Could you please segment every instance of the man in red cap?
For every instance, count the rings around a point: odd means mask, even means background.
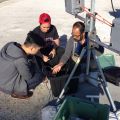
[[[36,27],[33,31],[33,32],[37,34],[43,39],[46,41],[46,46],[40,50],[40,53],[39,51],[38,56],[42,56],[40,57],[44,60],[43,61],[47,63],[52,67],[58,63],[59,61],[59,60],[64,52],[64,48],[63,48],[59,46],[60,44],[59,36],[57,30],[55,26],[51,24],[51,19],[50,15],[49,15],[46,13],[42,13],[39,18],[39,23],[40,25]],[[41,58],[37,58],[37,62],[39,59]]]

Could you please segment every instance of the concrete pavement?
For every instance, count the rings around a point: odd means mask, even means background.
[[[6,43],[10,41],[16,41],[22,43],[23,43],[26,37],[26,34],[31,30],[38,25],[38,18],[40,13],[45,12],[49,13],[50,14],[52,18],[52,22],[57,28],[60,36],[65,35],[67,35],[67,39],[71,35],[71,31],[72,25],[75,21],[78,21],[78,19],[71,15],[65,12],[64,1],[65,0],[14,0],[11,0],[0,3],[0,48]],[[40,110],[43,105],[48,102],[49,98],[49,91],[43,83],[42,85],[38,86],[34,93],[33,97],[27,100],[22,100],[11,98],[10,96],[0,92],[0,120],[40,120],[39,117]],[[115,18],[108,13],[113,10],[111,8],[110,0],[106,1],[96,0],[96,11],[111,22]],[[108,26],[103,24],[98,21],[96,23],[97,28],[97,32],[103,42],[109,42],[110,36],[110,32],[111,28]],[[111,84],[109,84],[110,91],[112,95],[113,99],[119,103],[120,99],[119,95],[120,87],[117,87]],[[104,103],[108,103],[108,102],[105,96],[102,96],[101,102]],[[89,0],[85,0],[86,2],[85,1],[86,6],[90,6],[89,2],[91,1]],[[120,8],[119,4],[116,3],[116,8]],[[118,62],[120,61],[117,58]]]

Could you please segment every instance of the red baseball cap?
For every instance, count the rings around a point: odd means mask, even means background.
[[[39,23],[42,24],[47,23],[51,23],[51,17],[46,13],[42,13],[39,17]]]

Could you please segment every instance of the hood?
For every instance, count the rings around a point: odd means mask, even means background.
[[[21,47],[21,45],[15,42],[11,42],[9,43],[8,43],[2,48],[0,53],[0,57],[7,60],[13,60],[23,57],[25,57],[25,52],[21,49],[20,45]]]

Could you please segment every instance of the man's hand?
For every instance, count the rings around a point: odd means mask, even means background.
[[[43,55],[42,58],[44,62],[47,62],[49,59],[47,56]]]
[[[54,49],[48,54],[53,56],[52,57],[53,59],[56,54],[56,50]]]
[[[52,73],[54,74],[58,74],[56,73],[60,72],[61,68],[62,68],[62,64],[57,64],[59,65],[55,65],[52,69],[53,70]]]

